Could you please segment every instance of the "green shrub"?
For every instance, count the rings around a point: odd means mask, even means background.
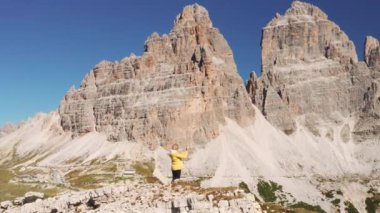
[[[258,191],[260,195],[264,200],[266,202],[275,202],[277,199],[275,192],[278,190],[282,191],[282,186],[278,185],[278,184],[271,181],[268,182],[261,180],[260,179],[257,185]]]
[[[336,206],[339,206],[340,202],[340,199],[337,198],[337,199],[332,200],[331,203]]]
[[[292,129],[284,129],[283,131],[286,135],[290,135],[294,133],[294,130]]]
[[[308,210],[313,211],[320,213],[327,213],[318,205],[316,205],[314,206],[301,201],[291,205],[290,208],[291,208],[295,209],[300,208]]]
[[[366,204],[366,209],[368,213],[376,213],[376,211],[379,207],[380,199],[373,197],[369,197],[371,198],[366,198],[365,202]]]
[[[331,190],[323,193],[322,193],[325,197],[330,198],[330,199],[334,197],[334,196],[333,192],[335,191]]]
[[[377,194],[377,190],[372,187],[370,187],[370,189],[366,192],[373,195],[376,195]]]
[[[245,182],[241,182],[240,184],[239,182],[239,188],[243,190],[244,190],[245,193],[250,193],[250,191],[247,184]]]
[[[345,205],[345,209],[347,213],[359,213],[359,212],[351,202],[347,201],[344,202]]]

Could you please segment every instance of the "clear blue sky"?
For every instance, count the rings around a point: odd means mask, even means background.
[[[79,85],[84,76],[95,64],[104,59],[113,61],[119,60],[133,52],[141,56],[145,39],[154,31],[162,34],[170,31],[175,17],[185,5],[197,2],[208,9],[214,26],[218,27],[227,39],[234,52],[236,62],[243,79],[247,79],[250,71],[255,70],[260,73],[260,48],[261,28],[274,17],[276,12],[283,14],[290,4],[292,0],[207,0],[165,0],[159,1],[147,0],[0,0],[0,127],[7,122],[18,122],[32,116],[38,112],[49,112],[57,109],[60,101],[71,85]],[[360,59],[362,56],[364,39],[366,35],[372,35],[380,39],[380,0],[326,0],[322,1],[310,0],[309,2],[318,6],[328,14],[331,20],[335,21],[349,36],[355,43]]]

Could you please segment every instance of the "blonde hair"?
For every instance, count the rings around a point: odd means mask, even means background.
[[[177,143],[176,143],[172,145],[172,149],[174,150],[178,150],[179,147]]]

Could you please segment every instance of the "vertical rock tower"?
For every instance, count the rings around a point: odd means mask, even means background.
[[[371,71],[371,83],[366,87],[366,91],[363,96],[364,104],[359,118],[355,125],[354,134],[356,141],[362,141],[369,140],[373,139],[378,142],[380,141],[380,48],[379,41],[375,38],[371,36],[367,36],[365,43],[364,51],[364,58],[366,63]]]
[[[253,121],[254,109],[244,88],[244,84],[237,71],[232,52],[228,44],[218,29],[214,28],[211,21],[207,9],[197,4],[184,7],[183,12],[176,17],[172,31],[168,34],[160,35],[153,33],[144,44],[145,51],[141,57],[132,55],[118,62],[112,62],[104,61],[95,66],[85,77],[79,89],[70,89],[60,104],[59,113],[61,117],[61,124],[64,130],[73,132],[74,136],[94,131],[105,133],[110,141],[120,141],[124,140],[142,142],[153,148],[159,145],[169,145],[173,143],[184,145],[202,144],[219,135],[219,125],[224,123],[226,117],[234,120],[243,126]]]
[[[355,128],[347,123],[347,118],[358,116],[363,110],[365,105],[364,96],[370,86],[375,71],[368,68],[368,66],[376,67],[378,63],[378,44],[374,38],[368,38],[365,50],[367,63],[358,61],[354,44],[335,22],[329,20],[327,15],[316,6],[298,1],[294,1],[284,15],[278,15],[262,29],[262,76],[258,79],[253,72],[246,87],[253,101],[271,123],[289,134],[296,130],[299,125],[306,126],[315,136],[326,136],[333,138],[334,134],[333,130],[327,128],[329,124],[345,126],[341,135],[345,135],[344,141],[349,140],[350,132]]]

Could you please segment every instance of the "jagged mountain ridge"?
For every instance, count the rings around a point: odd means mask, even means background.
[[[193,143],[202,144],[219,135],[218,125],[225,123],[224,118],[228,117],[237,121],[242,124],[252,123],[254,112],[243,86],[243,82],[238,74],[231,49],[219,30],[213,27],[206,9],[195,4],[184,8],[183,12],[176,18],[173,29],[169,34],[160,36],[154,32],[145,43],[145,52],[141,57],[131,56],[115,63],[103,61],[99,64],[86,76],[78,90],[73,89],[69,91],[61,103],[59,112],[62,126],[65,131],[70,131],[77,135],[95,131],[107,134],[109,140],[116,141],[128,140],[142,142],[148,144],[153,148],[162,145],[178,143],[191,147]]]
[[[262,80],[252,80],[252,85],[267,86],[273,100],[253,99],[260,110],[265,102],[267,121],[258,109],[254,106],[244,90],[242,81],[236,71],[231,51],[222,36],[212,25],[206,9],[198,5],[187,6],[177,18],[172,32],[165,36],[154,34],[146,41],[144,56],[138,57],[133,55],[117,63],[101,62],[86,76],[79,90],[70,90],[61,104],[59,111],[48,115],[39,115],[24,124],[18,129],[0,138],[1,162],[9,162],[17,156],[32,156],[21,164],[63,168],[77,164],[86,166],[91,160],[104,158],[108,160],[118,157],[125,161],[155,158],[155,175],[165,183],[170,175],[170,164],[166,151],[161,146],[180,141],[182,145],[193,145],[193,151],[184,171],[185,175],[210,178],[203,181],[204,186],[221,186],[236,185],[242,181],[246,182],[257,195],[256,184],[260,178],[268,179],[280,184],[298,200],[320,205],[327,210],[335,210],[328,200],[323,200],[322,191],[334,189],[343,190],[342,199],[350,199],[360,211],[364,211],[363,201],[369,186],[379,179],[379,143],[355,143],[355,138],[347,135],[356,124],[346,116],[363,104],[363,100],[351,106],[344,106],[349,101],[354,101],[367,94],[369,114],[363,111],[362,119],[376,118],[371,115],[376,108],[376,86],[369,90],[360,87],[371,83],[369,76],[376,76],[374,65],[369,68],[362,62],[357,62],[353,44],[335,24],[330,26],[337,35],[321,43],[328,44],[331,49],[327,50],[317,45],[306,51],[301,48],[280,48],[274,45],[264,58],[267,63],[264,69]],[[297,121],[299,114],[289,111],[286,98],[292,94],[287,88],[279,93],[275,90],[290,77],[285,74],[300,75],[300,69],[313,80],[322,74],[326,79],[333,78],[331,83],[336,90],[343,85],[351,85],[345,80],[351,75],[358,84],[351,88],[359,93],[352,97],[346,92],[343,97],[344,103],[329,102],[323,109],[316,109],[313,104],[307,103],[297,112],[312,113],[319,122],[310,124]],[[287,14],[299,18],[294,20],[290,17],[272,21],[266,33],[270,33],[278,27],[286,33],[287,22],[308,26],[315,30],[309,13],[322,23],[330,25],[326,15],[316,7],[302,2],[294,2]],[[368,39],[368,63],[377,64],[378,44]],[[282,43],[298,41],[296,37],[286,40],[281,33],[276,39]],[[289,98],[294,105],[308,97]],[[278,113],[274,116],[287,121],[277,123],[268,115]],[[293,128],[284,128],[285,132],[274,128],[284,124]],[[174,46],[170,37],[180,35]],[[342,109],[342,113],[334,118],[336,109]],[[320,178],[335,182],[332,184],[321,182]],[[308,57],[299,58],[298,51]],[[371,181],[364,184],[360,183],[363,179]],[[346,123],[349,127],[348,131],[343,130]],[[358,74],[350,74],[355,70],[360,70]],[[260,87],[255,86],[250,95]],[[320,88],[321,92],[329,91],[325,88]],[[157,97],[157,91],[165,94]],[[309,46],[305,39],[304,47]],[[345,39],[339,44],[339,39]],[[306,120],[314,121],[312,117]]]

